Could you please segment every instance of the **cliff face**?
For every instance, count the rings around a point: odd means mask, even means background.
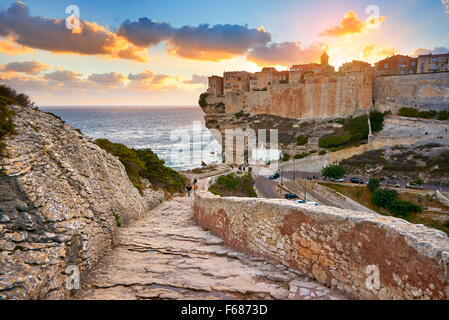
[[[118,221],[125,225],[132,220],[144,216],[148,204],[130,182],[123,166],[120,161],[97,146],[92,141],[52,115],[31,108],[11,107],[17,112],[13,120],[18,134],[9,137],[3,141],[6,145],[5,154],[0,161],[0,299],[58,299],[67,297],[70,293],[65,286],[67,265],[77,265],[82,272],[93,267],[100,257],[108,252],[113,245]]]

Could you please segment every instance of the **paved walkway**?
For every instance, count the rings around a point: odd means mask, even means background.
[[[147,217],[135,222],[128,227],[120,229],[117,240],[118,244],[111,254],[83,281],[83,289],[78,292],[75,299],[321,299],[337,299],[342,297],[327,288],[306,279],[296,272],[281,265],[277,265],[257,258],[252,258],[226,247],[218,237],[196,225],[192,211],[193,198],[181,197],[165,202],[149,213]]]

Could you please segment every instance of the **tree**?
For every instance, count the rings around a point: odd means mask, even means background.
[[[343,178],[346,174],[346,171],[342,166],[338,165],[329,165],[324,168],[323,167],[321,174],[323,175],[322,176],[333,179],[339,179]]]
[[[379,179],[371,178],[368,183],[367,187],[371,193],[372,193],[377,190],[380,186],[380,181]]]
[[[198,102],[200,107],[204,109],[207,105],[207,103],[206,98],[207,98],[209,94],[207,93],[202,93],[199,98],[199,102]]]

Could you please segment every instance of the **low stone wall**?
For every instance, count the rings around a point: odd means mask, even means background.
[[[195,218],[199,225],[203,226],[222,238],[226,244],[243,252],[273,260],[295,269],[315,279],[321,283],[339,290],[351,298],[358,299],[449,299],[449,239],[443,232],[420,225],[411,224],[401,219],[330,207],[301,205],[283,200],[236,198],[222,198],[207,193],[195,196]]]

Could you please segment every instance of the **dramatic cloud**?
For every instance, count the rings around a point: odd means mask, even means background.
[[[381,46],[373,44],[364,47],[363,52],[363,57],[366,59],[381,59],[395,55],[399,52],[394,48],[386,46]]]
[[[122,85],[124,82],[126,78],[123,74],[118,73],[114,72],[108,72],[110,73],[94,74],[90,75],[88,78],[89,81],[102,85],[107,86],[115,86]]]
[[[14,40],[10,38],[11,39],[4,40],[0,40],[0,52],[1,54],[12,55],[18,55],[30,53],[32,53],[35,51],[31,48],[20,45],[15,44]]]
[[[370,29],[379,28],[380,24],[387,18],[382,16],[378,17],[374,16],[371,16],[365,21],[360,20],[357,15],[354,11],[348,11],[338,25],[327,29],[319,35],[323,36],[334,37],[341,37],[362,34]]]
[[[427,49],[421,48],[414,51],[413,56],[425,55],[432,54],[442,54],[449,53],[449,48],[443,47],[436,47],[433,49]]]
[[[167,23],[154,21],[147,18],[141,18],[136,22],[132,22],[128,20],[123,23],[118,30],[118,34],[124,37],[133,43],[139,46],[147,46],[145,47],[156,45],[162,41],[169,39],[172,35],[174,30],[171,25]]]
[[[28,7],[23,2],[16,2],[10,6],[7,10],[0,11],[0,36],[14,39],[15,43],[27,47],[61,53],[73,53],[87,55],[102,55],[113,58],[119,58],[132,60],[143,62],[147,60],[147,52],[145,48],[139,47],[132,44],[124,38],[116,35],[105,28],[95,23],[81,21],[81,29],[72,32],[65,27],[65,21],[58,19],[53,19],[36,16],[30,16]]]
[[[5,72],[16,72],[27,73],[32,74],[37,73],[50,68],[49,66],[40,62],[34,61],[26,61],[24,62],[12,62],[4,65],[0,67],[0,71],[1,70]]]
[[[173,35],[168,41],[169,53],[189,59],[211,61],[219,61],[229,59],[239,55],[245,54],[249,49],[259,45],[264,45],[270,41],[271,37],[270,33],[261,28],[255,29],[251,29],[246,26],[234,25],[215,25],[211,27],[207,24],[202,24],[197,27],[185,26],[176,30]]]
[[[184,83],[187,84],[207,84],[208,80],[208,78],[209,77],[195,74],[193,74],[191,79],[189,80],[185,80]]]
[[[317,43],[314,44],[306,48],[301,48],[301,44],[296,42],[285,42],[281,43],[273,43],[269,45],[259,46],[250,51],[247,56],[247,60],[255,63],[260,66],[279,65],[286,66],[290,66],[294,64],[311,63],[319,61],[320,57],[323,52],[322,45]]]

